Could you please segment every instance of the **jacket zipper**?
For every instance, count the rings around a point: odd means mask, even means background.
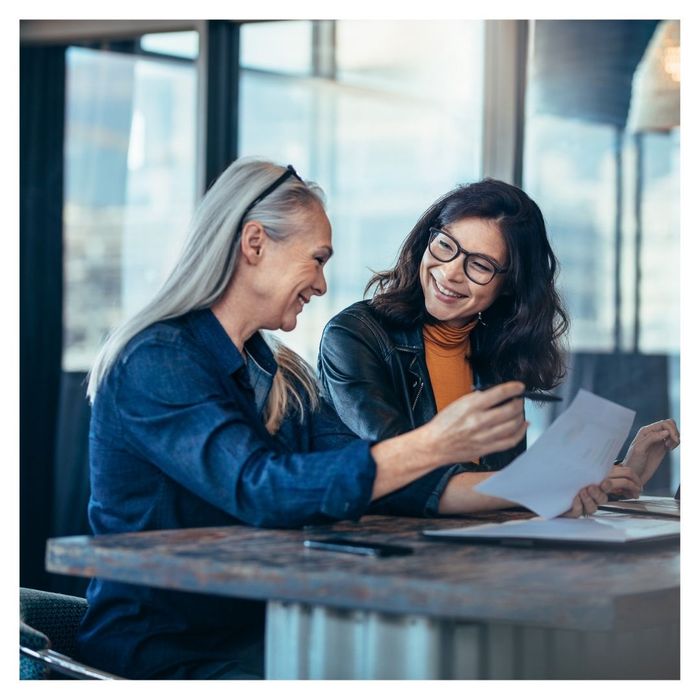
[[[417,379],[413,386],[415,387],[418,382],[420,382],[420,387],[419,385],[418,391],[414,399],[413,403],[411,407],[411,411],[414,411],[419,397],[422,391],[424,384],[421,379]]]

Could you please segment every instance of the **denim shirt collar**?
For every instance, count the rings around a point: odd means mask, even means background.
[[[248,359],[246,370],[249,383],[253,391],[257,414],[262,417],[272,385],[275,371],[277,366],[268,347],[264,342],[260,335],[256,333],[246,344]],[[255,346],[260,345],[260,347],[250,347],[255,339]],[[272,364],[275,369],[269,371]],[[262,354],[265,359],[260,359]]]
[[[245,369],[239,376],[245,383],[249,384],[254,394],[256,409],[259,415],[263,412],[277,367],[273,353],[258,331],[245,342],[245,349],[249,359],[247,363],[210,308],[192,312],[189,322],[192,331],[207,349],[223,374],[231,376]]]

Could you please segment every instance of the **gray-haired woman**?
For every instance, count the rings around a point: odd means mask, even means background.
[[[267,162],[243,159],[231,165],[207,193],[197,211],[187,243],[171,275],[151,302],[110,336],[91,371],[88,393],[93,402],[90,438],[91,496],[89,518],[95,534],[246,523],[254,526],[295,527],[319,521],[361,517],[371,502],[447,463],[467,460],[517,444],[526,431],[519,382],[509,382],[453,403],[420,429],[375,444],[352,436],[319,395],[311,369],[291,351],[261,335],[260,330],[292,329],[310,297],[326,293],[324,267],[332,253],[331,229],[318,187],[302,181],[291,166],[285,169]],[[88,590],[89,609],[79,632],[80,655],[88,663],[131,678],[252,678],[262,676],[263,604],[172,592],[94,579]],[[591,485],[585,495],[591,510],[607,499],[601,487]]]

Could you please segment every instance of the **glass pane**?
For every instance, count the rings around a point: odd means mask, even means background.
[[[641,172],[642,206],[640,227],[642,256],[641,265],[641,304],[640,349],[644,352],[678,352],[680,336],[680,292],[679,287],[680,271],[680,133],[674,130],[670,133],[646,134],[642,136],[642,163]]]
[[[636,410],[636,418],[629,440],[641,425],[669,417],[680,420],[679,334],[679,140],[678,130],[634,136],[626,130],[632,76],[657,23],[645,21],[565,21],[536,21],[529,73],[523,186],[542,208],[555,252],[561,264],[559,285],[571,317],[569,371],[560,392],[571,399],[580,386]],[[673,452],[644,490],[665,495],[675,492],[679,477],[679,451]],[[556,416],[558,408],[528,406],[528,419],[533,423],[527,437],[531,442]],[[615,297],[615,273],[619,265],[620,299]],[[615,329],[616,313],[620,324],[619,342],[616,346]],[[639,288],[638,316],[634,299]],[[619,233],[620,251],[615,251]]]
[[[146,51],[184,58],[195,59],[198,57],[199,49],[199,35],[197,31],[157,33],[142,36],[140,42],[141,48]]]
[[[408,21],[363,21],[349,20],[337,22],[337,57],[338,79],[345,84],[414,96],[423,99],[436,99],[441,107],[460,114],[466,106],[478,107],[481,103],[483,47],[482,27],[480,22]],[[477,110],[466,126],[480,123],[480,114]]]
[[[525,190],[541,206],[554,252],[561,265],[559,287],[573,321],[569,337],[571,348],[580,351],[613,350],[614,310],[615,167],[614,160],[615,130],[609,125],[583,122],[539,113],[528,118],[524,171]]]
[[[241,154],[262,156],[284,164],[292,162],[304,178],[317,181],[326,191],[336,253],[327,266],[329,292],[306,307],[296,330],[284,336],[283,340],[315,365],[321,331],[331,316],[361,297],[372,272],[392,265],[402,241],[424,210],[438,197],[459,183],[480,178],[483,53],[483,22],[417,22],[337,21],[337,81],[299,79],[246,71],[242,72],[240,144]],[[287,48],[281,24],[277,50],[297,50],[293,39]],[[428,74],[436,75],[436,85],[429,85]]]
[[[195,198],[195,126],[196,78],[194,66],[145,59],[71,47],[67,59],[64,234],[65,297],[64,304],[64,370],[88,370],[105,335],[125,316],[143,305],[163,281],[185,233]]]
[[[287,22],[265,22],[244,24],[241,28],[241,67],[290,74],[309,75],[312,69],[312,23],[308,21],[289,21]]]

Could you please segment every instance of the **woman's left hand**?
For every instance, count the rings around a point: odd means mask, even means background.
[[[638,477],[640,490],[654,474],[667,452],[676,448],[680,443],[680,435],[674,419],[666,419],[643,427],[638,432],[628,449],[622,464]],[[617,476],[622,475],[618,465],[610,472],[609,477],[615,479],[617,470]]]

